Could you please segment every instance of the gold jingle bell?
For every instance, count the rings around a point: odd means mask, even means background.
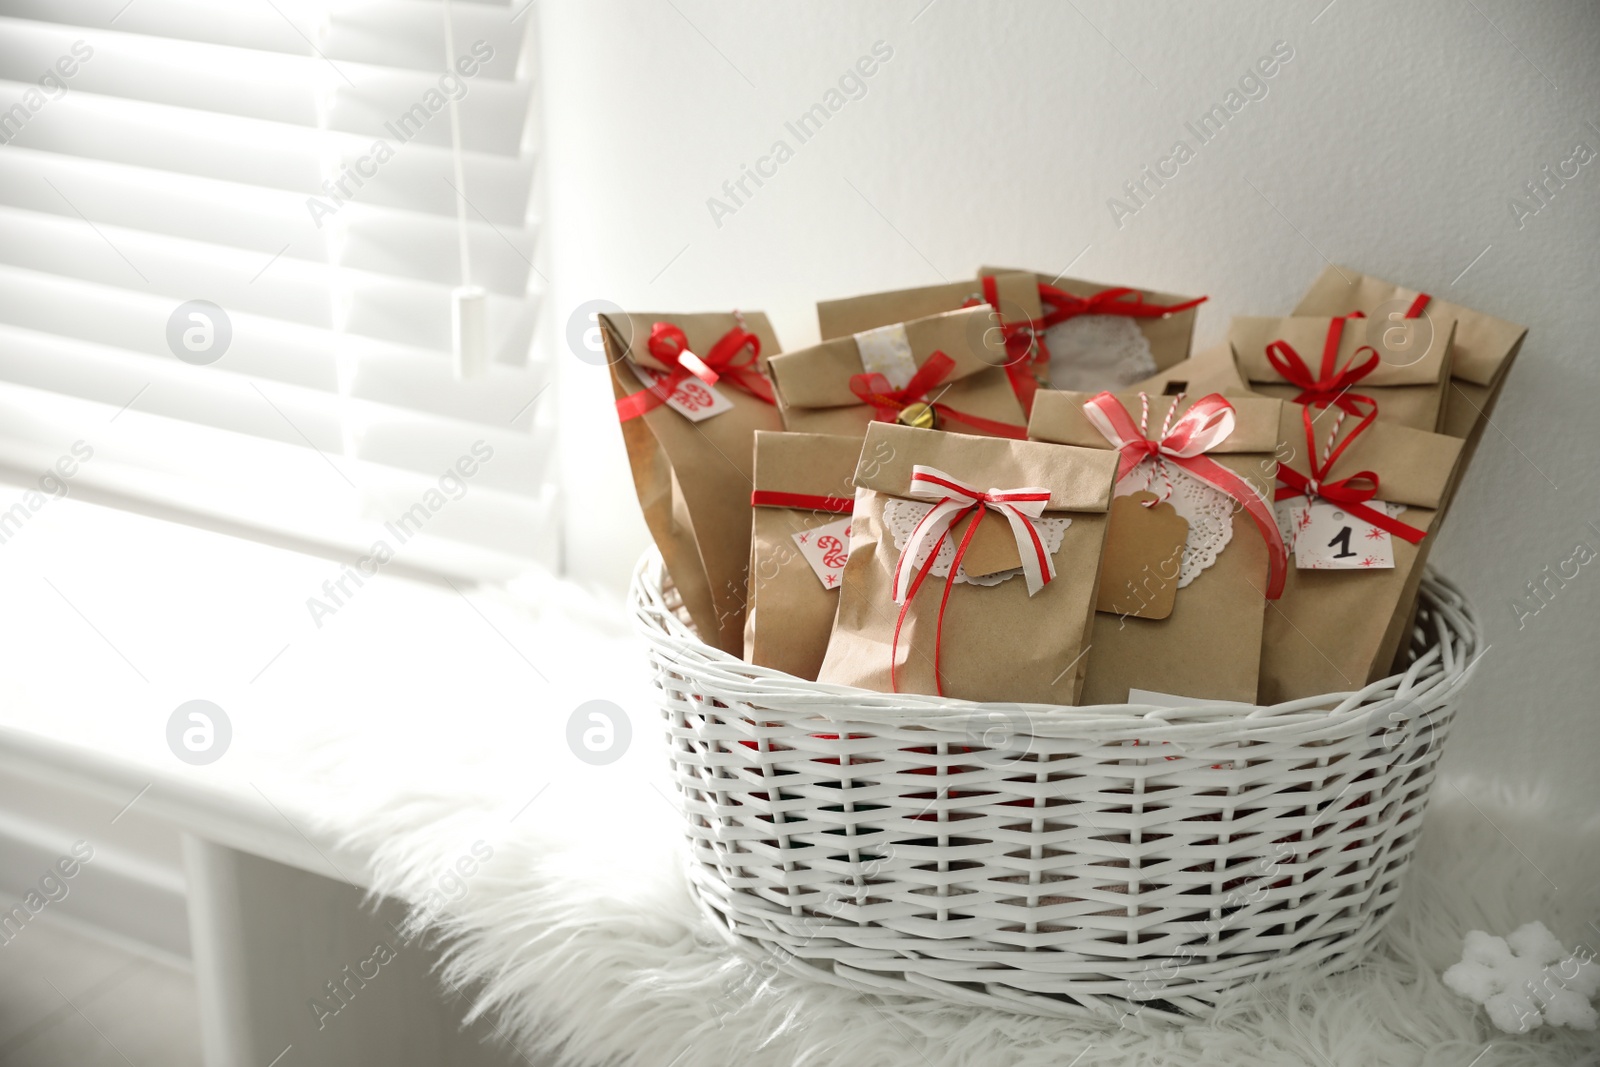
[[[897,416],[897,421],[904,425],[926,429],[935,429],[935,413],[933,408],[930,404],[923,402],[913,402],[900,409]]]

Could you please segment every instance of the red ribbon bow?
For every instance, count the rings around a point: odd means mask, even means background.
[[[1038,290],[1044,312],[1040,319],[1028,326],[1029,341],[1035,344],[1034,359],[1039,365],[1047,367],[1051,357],[1044,335],[1048,328],[1082,315],[1110,315],[1140,319],[1154,319],[1194,308],[1209,298],[1204,296],[1175,305],[1146,304],[1143,293],[1127,287],[1117,287],[1105,289],[1088,297],[1079,297],[1051,285],[1040,283]]]
[[[666,403],[676,389],[692,374],[709,386],[724,381],[768,404],[775,404],[775,397],[770,384],[756,367],[761,345],[759,337],[740,326],[733,327],[718,340],[703,358],[690,351],[684,330],[671,323],[655,322],[647,346],[651,355],[669,369],[653,385],[616,401],[619,418],[623,421],[638,417]]]
[[[1146,303],[1142,292],[1126,287],[1109,288],[1087,297],[1079,297],[1051,285],[1042,284],[1038,287],[1041,303],[1046,310],[1038,324],[1043,329],[1084,314],[1114,315],[1133,318],[1159,318],[1195,307],[1207,300],[1204,296],[1177,305],[1165,306]]]
[[[996,278],[992,276],[984,276],[981,280],[984,301],[994,310],[1007,354],[1004,370],[1025,415],[1030,415],[1039,384],[1033,368],[1038,361],[1038,334],[1031,320],[1007,323],[1000,317],[1002,312]]]
[[[1333,317],[1325,339],[1319,374],[1314,375],[1295,349],[1285,340],[1279,339],[1268,344],[1265,353],[1270,365],[1288,382],[1302,391],[1293,399],[1295,403],[1321,408],[1334,406],[1364,419],[1375,417],[1378,404],[1374,398],[1348,391],[1379,366],[1380,356],[1371,345],[1362,345],[1341,368],[1336,365],[1345,322],[1349,318],[1364,318],[1364,313],[1357,311],[1348,316]],[[1371,353],[1370,357],[1358,364],[1362,351]]]
[[[896,673],[900,633],[914,598],[933,569],[943,545],[953,529],[969,516],[974,516],[954,552],[939,605],[935,634],[934,672],[936,693],[943,697],[941,661],[943,625],[947,602],[966,552],[984,515],[991,509],[1006,517],[1013,530],[1030,597],[1055,578],[1055,565],[1032,522],[1043,514],[1052,494],[1044,487],[978,490],[935,468],[915,464],[907,497],[936,502],[908,538],[897,565],[892,591],[893,599],[902,605],[896,623],[890,663],[891,691],[898,692]],[[925,561],[918,567],[916,560],[930,542]]]
[[[849,380],[850,390],[861,402],[874,408],[874,421],[895,422],[900,411],[913,403],[927,403],[926,397],[930,390],[944,381],[956,367],[955,361],[941,351],[935,351],[902,389],[896,389],[882,373],[862,373],[852,375]],[[967,425],[985,434],[1021,440],[1026,438],[1026,427],[1009,424],[962,412],[945,404],[934,402],[929,405],[939,417]]]
[[[1275,499],[1282,500],[1303,496],[1309,500],[1318,497],[1340,506],[1351,515],[1413,544],[1418,544],[1425,538],[1426,532],[1399,521],[1386,513],[1366,506],[1379,492],[1379,478],[1373,471],[1361,471],[1337,480],[1328,480],[1327,476],[1344,451],[1373,422],[1371,417],[1363,417],[1336,448],[1332,446],[1332,437],[1337,435],[1337,424],[1330,436],[1330,447],[1320,464],[1317,458],[1313,420],[1310,406],[1302,409],[1311,478],[1282,463],[1278,466],[1277,479],[1283,486],[1276,491]]]
[[[1211,394],[1196,401],[1159,441],[1147,439],[1115,396],[1102,391],[1083,406],[1088,419],[1120,452],[1117,476],[1118,482],[1146,459],[1169,462],[1229,496],[1245,508],[1257,526],[1267,546],[1269,557],[1268,599],[1277,599],[1283,591],[1287,566],[1287,550],[1270,505],[1250,482],[1203,454],[1227,438],[1235,427],[1235,413],[1231,404],[1219,394]]]

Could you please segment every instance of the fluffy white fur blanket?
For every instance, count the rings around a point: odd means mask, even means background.
[[[657,713],[625,664],[642,664],[642,650],[621,636],[571,653],[565,672],[580,681],[529,695],[540,707],[508,736],[505,712],[460,707],[441,727],[374,749],[370,735],[324,749],[327,788],[316,801],[324,829],[371,856],[375,890],[417,904],[419,918],[450,946],[442,978],[468,991],[532,1063],[640,1067],[887,1067],[1103,1067],[1107,1065],[1359,1065],[1363,1067],[1600,1067],[1598,1035],[1548,1027],[1519,1037],[1495,1031],[1480,1008],[1443,987],[1439,973],[1461,958],[1463,935],[1472,928],[1503,934],[1538,918],[1568,945],[1600,949],[1600,813],[1557,811],[1543,795],[1512,796],[1449,776],[1448,756],[1402,900],[1379,946],[1360,968],[1338,975],[1298,974],[1242,991],[1208,1017],[1177,1026],[1137,1017],[1121,1029],[991,1012],[926,1000],[864,995],[765,968],[760,957],[724,941],[688,895],[677,810],[666,778]],[[618,701],[632,723],[632,744],[624,760],[594,768],[572,756],[566,740],[569,712],[596,696]],[[398,797],[386,785],[397,759],[427,770],[435,791]],[[573,637],[556,625],[546,634],[554,646]]]

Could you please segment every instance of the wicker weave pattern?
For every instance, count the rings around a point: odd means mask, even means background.
[[[1221,992],[1297,965],[1334,970],[1356,961],[1382,928],[1414,846],[1457,694],[1479,643],[1478,625],[1457,589],[1435,576],[1427,579],[1408,670],[1356,693],[1252,709],[1100,707],[982,704],[915,695],[887,695],[811,683],[743,663],[698,641],[675,610],[653,554],[636,575],[632,599],[649,648],[692,853],[692,882],[703,904],[734,932],[774,951],[785,966],[862,990],[929,995],[1034,1014],[1066,1016],[1171,1015],[1202,1010]]]

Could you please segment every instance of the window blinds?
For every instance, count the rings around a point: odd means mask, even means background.
[[[84,486],[368,555],[379,540],[408,565],[499,581],[557,559],[549,358],[535,342],[542,284],[534,213],[537,135],[532,13],[524,0],[451,4],[455,55],[447,68],[441,0],[0,0],[0,463],[48,486]],[[463,195],[472,283],[487,289],[491,370],[482,377],[456,381],[451,360],[451,290],[462,283],[457,194]],[[464,161],[458,185],[451,154],[451,100],[455,101]],[[0,540],[27,519],[0,497]]]

